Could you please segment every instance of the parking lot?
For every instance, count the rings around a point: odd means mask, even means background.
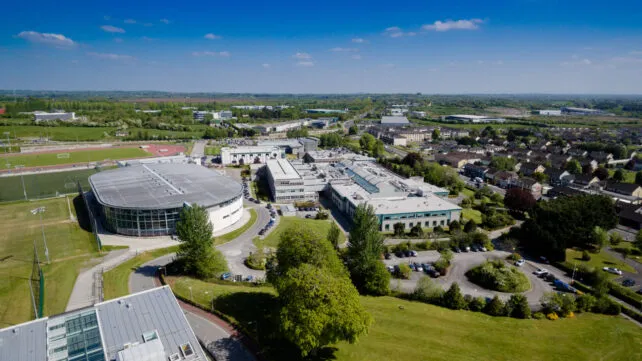
[[[463,294],[468,294],[473,296],[492,297],[496,295],[505,300],[509,298],[511,294],[484,289],[468,280],[464,273],[487,260],[500,259],[504,260],[510,253],[502,251],[489,251],[487,252],[469,252],[455,253],[447,274],[433,279],[447,289],[452,283],[457,282]],[[528,261],[519,269],[528,277],[532,287],[524,293],[532,307],[538,306],[544,293],[554,291],[553,284],[535,275],[535,271],[540,265]],[[441,257],[437,251],[419,251],[416,257],[408,257],[400,258],[392,254],[391,258],[383,261],[388,266],[398,265],[402,263],[433,263]],[[427,275],[426,273],[413,271],[409,280],[395,278],[391,278],[391,289],[397,289],[403,292],[412,292],[420,278]],[[553,274],[557,277],[565,281],[562,275]]]

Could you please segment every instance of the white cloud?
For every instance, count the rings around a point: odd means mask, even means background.
[[[354,54],[356,55],[352,55],[351,58],[355,60],[359,60],[362,59],[362,56],[358,54]]]
[[[154,25],[151,23],[144,23],[143,26],[148,27],[150,27]]]
[[[86,54],[88,55],[97,58],[101,59],[112,60],[135,60],[135,57],[128,55],[117,54],[109,53],[104,53],[90,52]]]
[[[294,58],[303,60],[312,59],[312,57],[310,54],[302,52],[298,52],[294,55],[293,56]]]
[[[192,52],[192,55],[197,57],[202,56],[213,56],[228,57],[232,54],[230,52],[226,51],[215,52],[211,51],[203,51],[199,52]]]
[[[170,20],[163,18],[164,19],[160,19],[160,22],[165,24],[169,24],[170,22]]]
[[[130,24],[136,24],[136,20],[132,19],[127,19],[123,21],[125,22],[123,23]]]
[[[314,62],[310,61],[301,61],[296,63],[297,66],[306,67],[310,67],[314,66]]]
[[[268,69],[272,66],[271,65],[267,63],[263,63],[262,66],[264,68]]]
[[[394,27],[389,27],[384,30],[383,35],[388,37],[395,38],[406,36],[415,36],[417,32],[403,32],[402,29],[396,26],[392,26]]]
[[[361,38],[353,38],[352,41],[354,43],[367,43],[367,41],[365,39]]]
[[[356,48],[348,48],[336,47],[331,49],[330,50],[330,51],[335,52],[357,52],[360,50]]]
[[[77,43],[61,34],[47,33],[41,33],[34,31],[22,31],[16,36],[31,42],[44,44],[61,48],[67,48],[74,47]]]
[[[484,21],[480,19],[471,19],[467,20],[456,20],[436,21],[432,24],[427,24],[422,26],[423,30],[435,31],[442,32],[452,30],[475,30],[479,29],[479,25],[483,23]]]
[[[101,29],[107,32],[114,33],[125,33],[125,30],[121,28],[109,25],[104,25],[100,27],[102,28]]]
[[[114,40],[113,38],[114,42],[118,43],[122,43],[124,40],[121,38],[114,38]]]
[[[204,38],[207,39],[211,40],[220,39],[222,38],[222,36],[211,33],[209,33],[205,35]]]

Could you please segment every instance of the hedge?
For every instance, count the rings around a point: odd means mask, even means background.
[[[637,321],[637,322],[642,323],[642,314],[639,313],[625,306],[622,306],[621,304],[621,312],[632,318]]]
[[[633,306],[638,309],[642,308],[642,301],[638,300],[634,292],[633,291],[613,282],[609,282],[609,294],[610,294]]]

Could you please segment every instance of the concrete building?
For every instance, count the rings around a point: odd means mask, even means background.
[[[318,196],[315,191],[306,193],[305,183],[303,178],[287,159],[273,159],[267,161],[267,178],[273,201],[279,203],[286,203],[309,200],[317,200]]]
[[[579,108],[575,107],[562,107],[561,109],[561,113],[563,114],[570,115],[585,116],[598,115],[613,115],[598,109]]]
[[[286,158],[284,149],[274,146],[241,146],[239,147],[225,147],[221,148],[221,161],[222,165],[239,164],[266,163],[270,159]]]
[[[7,361],[176,361],[182,360],[204,361],[208,359],[169,286],[164,286],[99,303],[92,306],[0,329],[0,360]]]
[[[88,178],[94,196],[99,206],[99,213],[103,224],[108,231],[119,234],[133,236],[154,236],[174,234],[183,207],[195,204],[205,208],[215,231],[228,227],[240,220],[243,212],[242,187],[239,183],[217,171],[193,164],[140,164],[96,173]]]
[[[418,118],[426,118],[427,115],[425,111],[412,111],[411,110],[410,115]]]
[[[560,116],[562,115],[562,111],[560,110],[540,110],[536,111],[536,114],[546,116]]]
[[[283,149],[286,154],[302,155],[306,152],[304,150],[304,146],[299,139],[287,139],[263,140],[257,142],[257,146],[267,147],[265,146],[273,147],[277,147]]]
[[[71,121],[76,119],[75,112],[34,112],[34,122],[62,120],[63,121]]]
[[[381,122],[380,123],[382,127],[401,127],[409,125],[410,123],[406,117],[404,116],[382,116]]]
[[[299,129],[303,126],[303,120],[299,120],[295,121],[279,123],[258,124],[252,127],[262,134],[278,133],[282,132],[286,132],[290,130]]]
[[[474,115],[464,115],[458,114],[456,115],[451,115],[443,117],[444,121],[454,122],[467,123],[501,123],[505,122],[505,118],[499,118],[486,116]]]
[[[347,108],[346,110],[330,109],[306,109],[305,111],[309,114],[343,114],[347,112]]]
[[[339,149],[326,150],[322,150],[307,152],[303,158],[306,163],[327,163],[332,164],[344,161],[375,161],[375,158],[363,155],[356,154],[344,148],[337,148]]]

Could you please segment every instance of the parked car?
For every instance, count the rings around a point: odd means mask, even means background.
[[[405,257],[405,253],[402,251],[397,251],[396,253],[395,251],[395,256],[399,258],[401,258]]]
[[[542,256],[541,255],[540,260],[541,262],[547,264],[549,264],[550,263],[548,259],[546,257]]]
[[[384,258],[387,260],[391,259],[391,254],[387,252],[384,254]]]
[[[417,257],[417,255],[418,255],[416,251],[412,250],[409,251],[412,257]]]
[[[631,279],[625,279],[622,283],[622,285],[626,287],[630,287],[635,286],[636,283],[635,280]]]
[[[388,266],[386,267],[389,272],[392,273],[394,272],[394,267],[392,266]]]
[[[308,214],[306,214],[305,217],[307,219],[312,218],[312,215]]]
[[[622,275],[622,271],[616,268],[612,267],[604,267],[603,270],[610,273],[618,275]]]
[[[227,280],[231,278],[231,274],[230,272],[226,272],[221,275],[221,280]]]
[[[465,251],[463,252],[470,252],[471,250],[472,249],[468,246],[467,246],[461,250]]]
[[[420,264],[416,264],[415,266],[415,270],[418,272],[423,272],[423,268]]]
[[[408,264],[409,268],[413,271],[417,271],[416,270],[415,266],[411,263]]]
[[[534,274],[538,276],[544,276],[549,273],[547,269],[539,268],[535,271],[534,270]]]
[[[412,255],[411,251],[407,250],[405,252],[404,250],[404,255],[407,257],[411,257]]]
[[[253,203],[260,204],[261,202],[261,201],[257,199],[253,201],[255,202]]]
[[[251,275],[248,275],[245,279],[246,282],[252,282],[254,279],[255,278]]]
[[[557,280],[555,276],[553,274],[549,273],[544,277],[546,281],[551,282],[553,282]]]
[[[480,248],[480,250],[483,252],[487,252],[488,251],[487,248],[483,247],[482,245]]]
[[[515,265],[518,267],[520,267],[524,265],[525,264],[525,260],[524,259],[520,259],[514,263],[516,264]]]
[[[264,235],[265,233],[265,229],[261,229],[258,233],[260,235]]]
[[[461,252],[460,248],[455,246],[454,248],[453,246],[453,250],[455,253],[459,253]]]

